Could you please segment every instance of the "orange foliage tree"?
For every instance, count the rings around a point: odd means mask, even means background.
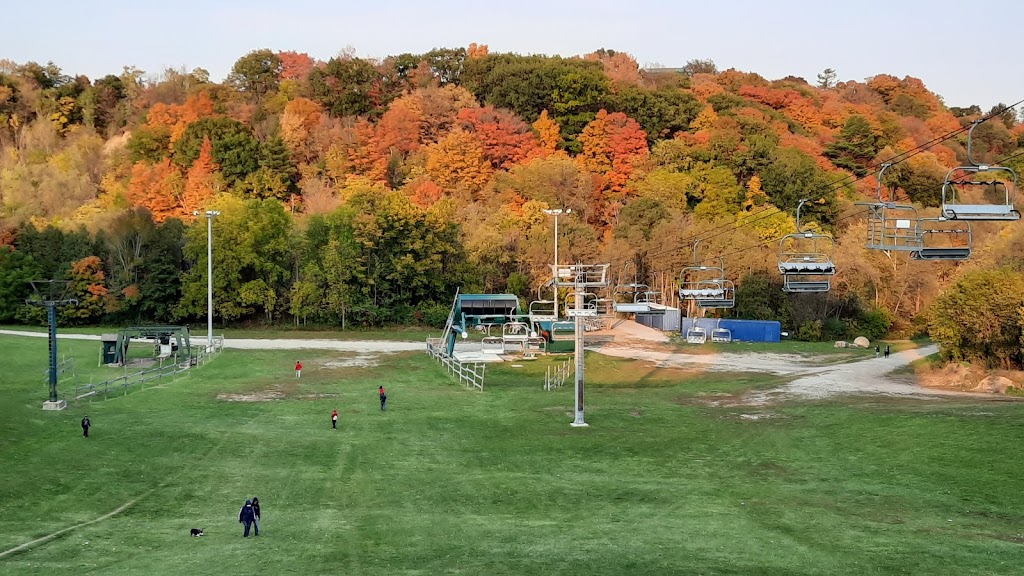
[[[443,190],[427,177],[420,177],[406,184],[403,190],[410,198],[412,202],[424,209],[428,208],[438,201],[443,195]]]
[[[170,217],[181,215],[179,199],[183,191],[184,183],[180,169],[169,159],[164,159],[152,165],[142,162],[137,162],[132,168],[131,177],[126,196],[131,205],[145,207],[150,211],[155,222],[160,223]]]
[[[637,122],[622,113],[609,113],[602,109],[584,129],[579,138],[584,147],[578,158],[588,170],[606,179],[606,187],[613,197],[624,194],[626,184],[634,169],[638,165],[646,158],[649,152],[646,134]]]
[[[538,144],[530,126],[513,113],[506,110],[500,110],[490,106],[482,108],[467,108],[459,111],[458,118],[460,127],[476,135],[483,147],[484,155],[494,169],[508,169],[530,157]]]
[[[99,319],[107,310],[107,304],[108,290],[106,284],[106,277],[103,267],[103,262],[98,256],[88,256],[72,263],[66,277],[71,281],[67,293],[79,301],[76,305],[62,309],[61,314],[67,320],[82,322]]]
[[[319,104],[311,100],[299,97],[291,101],[286,105],[280,120],[281,136],[294,158],[302,162],[311,162],[316,155],[315,143],[313,136],[324,115],[324,110]]]
[[[280,80],[300,80],[305,78],[313,68],[315,64],[312,58],[307,53],[299,53],[292,51],[286,51],[282,52],[278,52],[277,56],[281,64]]]
[[[584,60],[599,61],[602,65],[606,76],[614,83],[632,85],[642,85],[642,80],[639,70],[639,65],[632,56],[624,52],[602,49],[584,56]]]
[[[185,103],[179,105],[175,104],[170,105],[159,103],[153,105],[147,116],[147,126],[151,128],[165,127],[169,129],[171,145],[177,141],[184,133],[189,124],[204,117],[213,115],[213,103],[208,93],[204,91],[187,99]]]
[[[539,142],[539,150],[547,155],[554,154],[557,150],[561,138],[560,125],[550,118],[547,110],[543,110],[536,121],[532,125]]]
[[[456,128],[438,142],[429,146],[427,150],[426,170],[431,179],[445,190],[464,188],[474,192],[479,191],[487,182],[492,171],[490,164],[485,158],[483,147],[475,136],[463,130]]]
[[[183,193],[181,197],[181,208],[183,213],[187,215],[197,210],[201,210],[212,197],[220,190],[220,179],[217,173],[218,167],[212,157],[212,144],[207,136],[203,142],[199,156],[188,171]]]
[[[466,53],[466,58],[469,59],[480,58],[488,55],[489,51],[488,45],[484,44],[479,45],[475,43],[471,43],[468,47]]]

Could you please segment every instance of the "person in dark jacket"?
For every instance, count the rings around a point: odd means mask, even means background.
[[[890,345],[886,345],[884,352],[884,356],[885,358],[889,358],[890,356]]]
[[[83,436],[88,438],[89,434],[89,429],[91,426],[91,422],[87,415],[81,420],[81,426],[83,430]]]
[[[244,532],[243,537],[248,537],[250,532],[251,526],[255,519],[254,509],[250,500],[246,500],[245,505],[241,508],[239,516],[239,522],[244,524]]]
[[[381,407],[381,411],[386,411],[386,405],[387,397],[383,386],[379,386],[379,396]]]
[[[257,497],[253,497],[251,501],[253,509],[254,517],[254,523],[255,535],[258,536],[259,534],[260,507],[259,501]]]

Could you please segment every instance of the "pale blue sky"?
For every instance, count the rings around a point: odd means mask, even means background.
[[[0,59],[54,61],[68,73],[83,73],[93,78],[120,71],[123,65],[133,65],[152,74],[168,67],[205,67],[216,81],[224,77],[236,59],[253,49],[296,50],[324,60],[351,45],[359,56],[377,56],[486,43],[492,52],[578,55],[603,47],[629,52],[640,62],[679,66],[694,58],[712,58],[720,67],[756,72],[770,79],[796,74],[811,81],[826,66],[838,70],[840,80],[860,80],[878,73],[916,76],[953,106],[991,105],[1024,99],[1024,76],[1017,72],[1019,46],[1015,33],[1024,15],[1024,3],[1012,1],[905,0],[842,2],[800,0],[699,2],[646,0],[538,1],[435,0],[431,2],[385,0],[352,2],[319,0],[180,0],[174,3],[121,0],[8,0],[2,8],[6,24],[0,38]]]

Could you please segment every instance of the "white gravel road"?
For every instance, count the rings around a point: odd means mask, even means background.
[[[226,338],[224,348],[233,349],[270,350],[289,350],[316,349],[349,352],[382,353],[425,350],[425,342],[369,340],[288,339],[244,339]],[[91,335],[67,333],[60,333],[57,339],[100,340],[99,335]],[[48,333],[5,330],[0,330],[0,334],[19,336],[39,337],[46,338]],[[206,345],[206,337],[191,336],[190,341],[197,345]]]

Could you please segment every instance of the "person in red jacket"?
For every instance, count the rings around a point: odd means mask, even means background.
[[[387,397],[383,386],[380,386],[378,391],[379,393],[379,398],[381,407],[381,411],[386,411],[386,405]]]
[[[337,423],[339,415],[337,410],[336,409],[331,413],[332,428],[335,429],[337,428]]]
[[[300,379],[301,375],[302,365],[300,361],[297,361],[295,365],[295,377]]]

